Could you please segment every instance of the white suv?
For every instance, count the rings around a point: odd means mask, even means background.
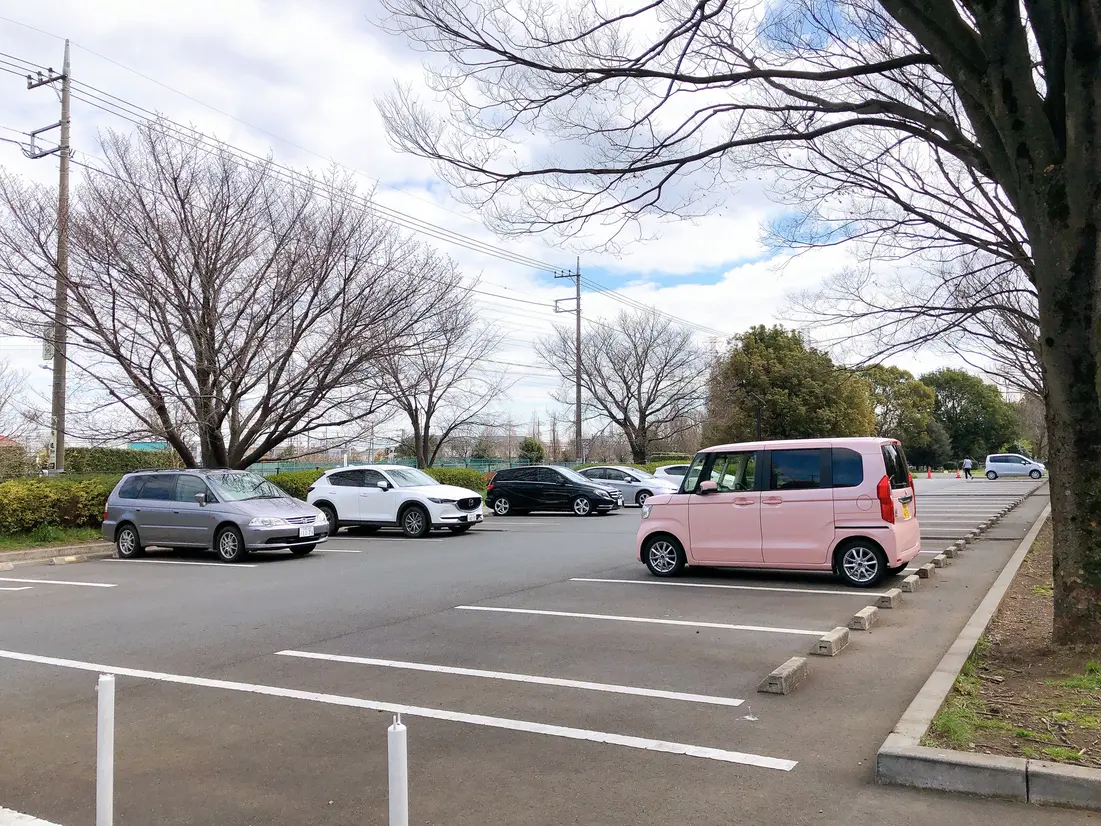
[[[325,513],[333,536],[341,526],[360,526],[370,530],[386,526],[399,526],[406,536],[414,538],[424,537],[434,528],[447,528],[458,535],[483,520],[481,495],[463,488],[440,484],[421,470],[404,466],[372,465],[336,468],[327,472],[308,489],[307,502]]]

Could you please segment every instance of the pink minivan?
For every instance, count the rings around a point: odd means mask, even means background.
[[[677,493],[651,496],[642,507],[642,521],[637,535],[638,557],[656,577],[671,577],[680,574],[686,565],[831,571],[852,587],[872,587],[890,575],[900,573],[921,550],[913,480],[900,442],[882,438],[838,438],[729,444],[707,448],[696,455]]]

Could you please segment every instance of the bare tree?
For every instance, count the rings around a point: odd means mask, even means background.
[[[75,369],[96,381],[113,409],[125,412],[136,431],[162,435],[188,465],[246,467],[287,441],[349,427],[375,413],[382,399],[364,397],[360,389],[376,374],[380,362],[409,346],[414,329],[423,333],[441,316],[439,297],[447,291],[450,263],[386,225],[345,178],[330,174],[319,179],[289,178],[268,162],[245,163],[223,147],[191,142],[155,123],[129,137],[111,133],[100,141],[107,169],[88,172],[74,196],[71,220],[69,354]],[[0,178],[0,295],[8,321],[27,331],[40,330],[53,303],[55,221],[52,194],[6,175]]]
[[[7,360],[0,360],[0,435],[21,443],[34,430],[32,418],[25,402],[27,395],[27,378],[26,374],[13,368]]]
[[[705,382],[711,366],[705,351],[694,343],[691,331],[664,316],[648,311],[623,312],[613,321],[591,324],[583,333],[581,343],[581,374],[583,414],[590,418],[607,419],[623,431],[635,462],[646,462],[652,442],[670,437],[695,425],[690,416],[702,407]],[[542,360],[559,373],[565,383],[574,386],[575,343],[573,330],[560,327],[550,336],[536,343],[536,349]]]
[[[1101,30],[1095,2],[1080,0],[796,0],[778,5],[745,0],[647,2],[609,7],[565,0],[555,10],[536,0],[386,0],[394,26],[446,61],[433,63],[429,82],[445,95],[446,113],[424,106],[404,89],[381,106],[393,141],[401,148],[438,161],[441,169],[502,231],[527,232],[559,228],[571,234],[603,222],[705,210],[729,195],[729,183],[762,158],[760,147],[829,147],[831,135],[855,147],[876,135],[881,146],[909,142],[927,157],[949,157],[975,185],[962,200],[1005,212],[1017,236],[977,237],[957,213],[941,220],[899,188],[899,201],[913,208],[913,227],[938,222],[964,245],[1017,263],[1035,287],[1051,455],[1055,544],[1055,641],[1091,641],[1101,636],[1101,455],[1101,304],[1094,284],[1101,261],[1101,141],[1096,140],[1101,91],[1097,78]],[[867,238],[887,237],[871,223]],[[863,232],[858,212],[851,234]]]
[[[483,360],[492,349],[494,341],[480,322],[470,293],[453,267],[446,278],[450,288],[441,298],[435,314],[413,328],[411,345],[382,359],[381,381],[371,395],[390,395],[410,424],[413,452],[419,467],[430,467],[450,439],[459,435],[470,435],[489,423],[486,414],[508,388],[503,376],[487,371]]]

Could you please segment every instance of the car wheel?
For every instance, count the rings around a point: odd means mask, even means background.
[[[222,561],[232,563],[242,561],[248,553],[239,529],[234,526],[227,525],[217,531],[214,544],[215,550]]]
[[[837,551],[835,568],[838,575],[845,583],[853,587],[868,588],[873,587],[888,575],[889,570],[886,556],[879,546],[867,540],[860,539],[850,541],[842,545]]]
[[[130,559],[144,555],[144,549],[140,542],[139,536],[135,527],[129,523],[125,523],[116,530],[116,549],[119,559]]]
[[[502,496],[494,500],[492,507],[495,514],[499,516],[505,516],[509,515],[512,508],[510,500],[506,497]]]
[[[995,471],[991,470],[985,473],[987,479],[993,481],[998,478],[998,474]]]
[[[579,496],[573,500],[571,508],[574,514],[578,516],[587,516],[591,514],[593,509],[591,501],[587,498],[583,496]]]
[[[652,494],[649,490],[642,490],[637,493],[635,499],[636,504],[641,507]]]
[[[1037,469],[1032,469],[1029,474],[1030,478],[1036,480],[1042,478],[1042,472]]]
[[[449,529],[453,534],[458,535],[462,534],[468,531],[472,526],[470,525],[458,525],[456,526],[450,526]]]
[[[900,574],[904,572],[910,563],[904,563],[897,566],[887,568],[889,576],[895,576]]]
[[[316,507],[324,514],[329,525],[329,535],[335,535],[339,530],[339,522],[337,514],[335,510],[331,505],[325,504],[321,504]]]
[[[404,510],[401,519],[401,527],[404,534],[410,538],[420,538],[425,536],[431,531],[431,523],[429,515],[423,507],[415,505]]]
[[[317,548],[317,543],[302,545],[292,546],[290,550],[293,555],[297,557],[303,557],[308,555]]]
[[[642,550],[642,557],[646,566],[654,576],[665,578],[679,575],[685,567],[686,559],[683,548],[679,542],[671,536],[663,535],[658,535],[647,540]]]

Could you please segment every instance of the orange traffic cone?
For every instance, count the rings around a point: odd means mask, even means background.
[[[959,469],[957,469],[956,477],[957,479],[962,478],[961,473]]]
[[[932,478],[932,471],[930,466],[928,469],[927,467],[927,478],[930,479]]]

